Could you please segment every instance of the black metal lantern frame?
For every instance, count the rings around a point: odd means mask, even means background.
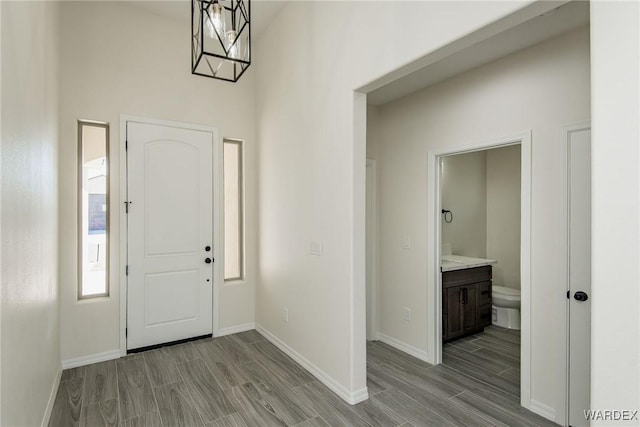
[[[192,12],[192,74],[234,82],[238,80],[251,64],[251,57],[250,0],[192,0],[191,6]]]

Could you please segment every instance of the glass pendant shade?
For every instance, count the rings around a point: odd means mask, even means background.
[[[239,46],[240,42],[237,38],[237,33],[233,30],[229,30],[226,34],[227,49],[229,53],[229,57],[233,59],[238,59]]]
[[[251,35],[250,22],[250,0],[192,0],[192,73],[198,75],[236,82],[249,66],[251,61],[250,42]]]
[[[207,10],[207,15],[205,19],[207,29],[209,38],[214,38],[221,37],[225,32],[224,9],[218,2],[214,2],[216,3],[211,4]]]

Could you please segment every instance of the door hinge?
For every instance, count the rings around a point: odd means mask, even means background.
[[[128,328],[125,328],[125,337],[128,337]]]
[[[567,290],[566,296],[568,300],[569,298],[570,300],[570,290]]]
[[[125,206],[125,213],[128,214],[129,212],[129,207],[131,203],[132,205],[132,202],[130,201],[126,201],[124,202],[123,202]]]
[[[128,277],[129,271],[129,267],[127,264],[125,270],[125,275],[127,275]]]
[[[125,151],[128,150],[128,140],[125,140]]]

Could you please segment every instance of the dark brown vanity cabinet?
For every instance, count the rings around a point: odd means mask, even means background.
[[[473,268],[444,272],[442,274],[443,341],[449,341],[467,335],[482,331],[484,327],[491,324],[491,288],[492,266],[483,266]]]

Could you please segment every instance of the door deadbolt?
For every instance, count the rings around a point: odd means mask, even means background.
[[[574,299],[580,302],[582,302],[587,301],[589,297],[588,296],[585,292],[581,291],[577,291],[574,295]]]
[[[212,263],[212,259],[210,258],[205,258],[205,262],[208,264]]]

